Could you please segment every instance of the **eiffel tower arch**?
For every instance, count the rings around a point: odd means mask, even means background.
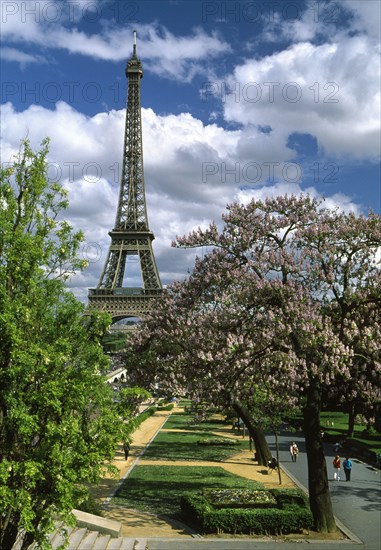
[[[162,292],[162,286],[152,247],[154,236],[148,225],[144,178],[141,116],[140,83],[143,73],[142,64],[136,53],[136,32],[134,31],[133,53],[125,69],[128,85],[122,171],[118,204],[114,228],[109,233],[111,241],[103,269],[97,287],[89,290],[88,301],[88,309],[106,311],[112,316],[113,322],[132,317],[142,318],[152,309],[152,300]],[[129,279],[129,269],[134,258],[140,267],[142,286],[125,286]]]

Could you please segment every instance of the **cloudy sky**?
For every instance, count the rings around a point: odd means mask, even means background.
[[[196,251],[171,249],[172,239],[219,218],[228,203],[277,194],[307,192],[314,196],[325,196],[328,204],[365,214],[370,208],[381,213],[380,166],[380,2],[376,0],[257,0],[249,1],[159,0],[1,0],[2,35],[1,162],[11,161],[23,138],[28,137],[35,149],[46,135],[50,137],[49,178],[58,180],[69,190],[70,206],[66,216],[74,227],[85,230],[86,241],[80,253],[90,261],[89,268],[69,283],[78,298],[86,302],[87,290],[97,284],[110,241],[108,232],[113,228],[117,203],[124,129],[126,90],[125,65],[132,52],[133,30],[138,32],[137,52],[143,63],[142,100],[144,162],[149,224],[156,237],[153,246],[163,284],[185,277],[192,267]],[[131,267],[131,286],[139,281],[136,265]]]

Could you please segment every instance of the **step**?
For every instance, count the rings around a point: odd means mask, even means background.
[[[81,541],[78,547],[78,550],[88,550],[92,549],[95,542],[99,534],[97,531],[87,531],[87,532],[85,536]],[[71,549],[70,539],[68,548],[71,550]]]
[[[122,543],[123,539],[119,537],[120,538],[111,538],[105,550],[120,550]]]
[[[71,533],[69,541],[69,546],[70,550],[76,550],[79,548],[82,541],[88,532],[89,531],[85,528],[77,528]]]
[[[65,543],[65,539],[62,533],[62,531],[66,530],[68,535],[69,540],[71,538],[70,537],[73,532],[73,528],[70,527],[66,527],[66,529],[63,529],[64,525],[65,524],[62,523],[58,524],[56,530],[48,536],[51,545],[53,550],[57,549]]]
[[[102,536],[98,536],[98,537],[94,543],[92,549],[90,550],[106,550],[111,537],[109,536],[111,535],[100,535]]]
[[[147,539],[145,538],[137,538],[136,537],[135,542],[134,550],[146,550],[147,546]]]
[[[130,538],[124,537],[123,536],[121,545],[120,550],[135,550],[135,540],[134,538]]]
[[[87,529],[97,531],[104,534],[108,534],[117,539],[120,535],[122,527],[121,523],[111,519],[91,514],[78,510],[73,510],[76,521],[78,527],[86,527]]]

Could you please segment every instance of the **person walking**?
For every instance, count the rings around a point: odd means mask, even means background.
[[[275,470],[276,469],[278,465],[277,461],[275,457],[272,457],[268,462],[268,474],[271,474],[273,470]]]
[[[345,457],[347,458],[343,461],[343,467],[346,478],[346,481],[350,481],[351,478],[352,462],[349,457]]]
[[[336,455],[333,460],[334,476],[334,480],[340,481],[340,475],[341,461],[339,455]]]
[[[125,456],[125,460],[127,460],[129,455],[130,448],[130,444],[127,440],[123,445],[124,454]]]
[[[296,462],[297,457],[299,452],[299,450],[295,442],[292,442],[291,446],[290,447],[290,452],[292,460],[292,462]]]

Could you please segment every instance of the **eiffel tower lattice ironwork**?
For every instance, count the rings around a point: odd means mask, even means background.
[[[122,172],[119,197],[114,230],[110,231],[111,242],[104,267],[96,289],[89,289],[89,309],[103,310],[111,314],[114,322],[121,319],[131,317],[144,317],[151,309],[152,299],[162,292],[162,287],[152,248],[153,234],[148,225],[144,180],[140,92],[140,81],[143,76],[142,64],[136,53],[136,32],[134,32],[133,54],[126,66],[126,76],[128,80],[128,87]],[[127,269],[131,263],[127,260],[134,257],[140,264],[143,287],[129,287],[123,286]]]

